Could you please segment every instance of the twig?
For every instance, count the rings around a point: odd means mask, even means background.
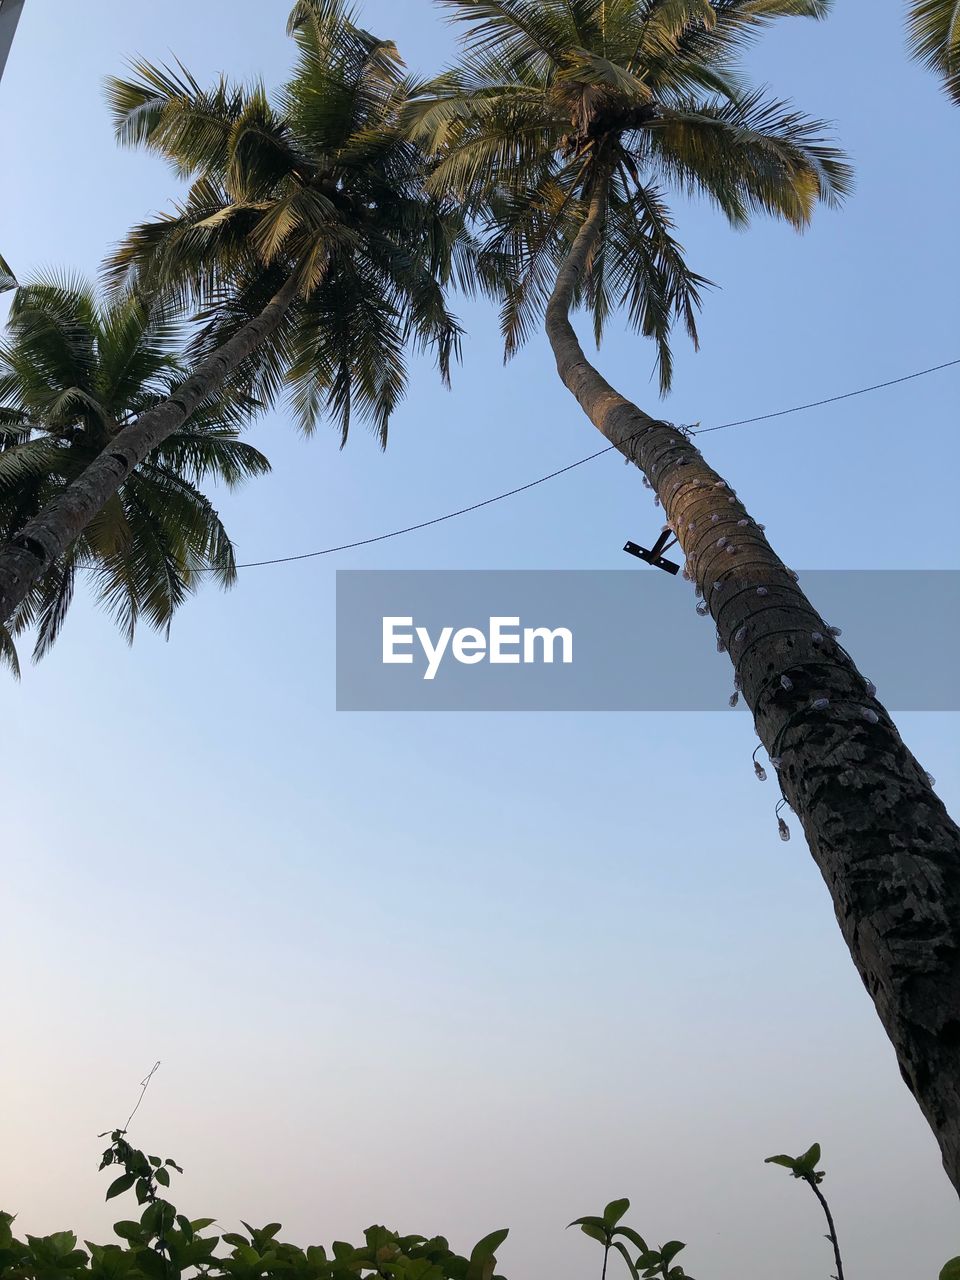
[[[161,1064],[158,1059],[147,1075],[141,1082],[141,1091],[136,1103],[125,1124],[120,1132],[125,1134],[129,1128],[130,1124],[141,1104],[146,1091],[152,1078]]]
[[[808,1177],[803,1180],[808,1182],[821,1205],[825,1214],[829,1229],[828,1239],[833,1246],[837,1268],[837,1274],[834,1280],[844,1280],[843,1266],[833,1217],[827,1201],[813,1178]]]

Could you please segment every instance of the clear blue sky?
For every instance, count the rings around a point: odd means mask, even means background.
[[[33,1233],[64,1226],[105,1238],[111,1220],[95,1171],[98,1132],[125,1119],[146,1069],[163,1059],[133,1133],[186,1166],[180,1203],[228,1222],[282,1219],[292,1238],[349,1236],[374,1219],[468,1244],[492,1227],[514,1226],[502,1260],[510,1275],[581,1275],[594,1246],[562,1231],[570,1218],[628,1194],[645,1235],[688,1240],[690,1271],[717,1280],[764,1274],[803,1280],[830,1270],[813,1198],[761,1161],[769,1153],[823,1143],[851,1276],[931,1278],[960,1244],[958,1205],[839,936],[828,896],[801,840],[777,840],[772,789],[753,780],[750,718],[740,715],[352,716],[334,712],[333,600],[335,568],[623,568],[621,545],[660,526],[648,493],[617,459],[605,458],[510,502],[425,532],[340,557],[248,572],[230,595],[207,591],[183,610],[169,644],[146,633],[130,651],[100,613],[78,604],[51,659],[3,688],[5,1048],[0,1066],[0,1201]],[[956,319],[957,113],[904,54],[901,0],[840,5],[829,24],[785,23],[750,55],[754,78],[834,121],[858,168],[858,191],[842,214],[823,213],[804,238],[771,224],[738,236],[706,208],[679,205],[681,232],[694,266],[723,286],[707,300],[699,356],[679,342],[676,391],[662,413],[706,426],[834,393],[960,356]],[[0,248],[20,274],[55,263],[90,272],[130,223],[166,205],[174,184],[159,161],[115,150],[100,85],[130,55],[179,56],[202,81],[222,70],[279,83],[290,61],[285,0],[51,5],[29,0],[0,91]],[[410,524],[524,482],[600,446],[553,374],[543,339],[503,370],[492,312],[463,306],[471,337],[452,394],[420,365],[385,455],[359,430],[341,455],[333,431],[304,443],[279,411],[255,433],[275,464],[272,477],[220,502],[244,560],[307,550]],[[956,371],[794,419],[707,436],[707,457],[734,482],[786,560],[800,568],[956,567]],[[413,67],[433,70],[453,54],[452,38],[428,0],[366,0],[367,25],[397,39]],[[956,716],[900,716],[903,733],[958,813]],[[653,408],[652,352],[614,325],[602,359],[611,379]]]

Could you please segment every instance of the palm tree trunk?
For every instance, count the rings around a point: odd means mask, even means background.
[[[33,586],[72,543],[136,467],[171,434],[176,432],[206,398],[219,391],[229,375],[275,331],[298,294],[299,278],[295,271],[260,313],[197,367],[169,398],[121,430],[89,467],[0,550],[0,625],[7,622]]]
[[[587,217],[560,271],[547,311],[546,326],[561,379],[605,438],[641,469],[656,491],[687,558],[687,570],[707,604],[763,744],[774,761],[785,798],[801,820],[811,850],[832,897],[838,920],[857,968],[897,1054],[901,1072],[938,1140],[947,1174],[960,1194],[960,833],[881,704],[735,494],[682,432],[650,417],[616,391],[587,360],[568,317],[573,298],[602,228],[605,210],[602,193],[593,197]]]

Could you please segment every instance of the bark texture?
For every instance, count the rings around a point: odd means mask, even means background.
[[[183,424],[206,398],[220,390],[230,373],[240,366],[276,329],[298,294],[299,282],[295,272],[259,315],[198,366],[172,396],[119,431],[89,467],[0,550],[0,623],[6,623],[30,589],[57,559],[68,548],[129,475],[163,441]]]
[[[801,821],[810,849],[827,885],[851,955],[896,1052],[902,1074],[937,1138],[948,1177],[960,1194],[960,831],[934,792],[929,777],[904,744],[888,713],[735,493],[682,431],[650,417],[617,392],[587,360],[568,317],[576,286],[585,268],[604,218],[603,199],[596,197],[558,278],[547,312],[547,329],[561,379],[605,438],[640,468],[656,491],[686,556],[686,568],[716,623],[718,643],[732,658],[736,685],[753,713],[757,732],[775,765],[784,796]]]

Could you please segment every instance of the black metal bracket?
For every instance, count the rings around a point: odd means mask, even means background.
[[[623,550],[653,566],[673,575],[679,574],[680,565],[665,558],[662,553],[678,542],[677,537],[669,530],[664,530],[651,550],[647,550],[629,540],[625,545]]]

